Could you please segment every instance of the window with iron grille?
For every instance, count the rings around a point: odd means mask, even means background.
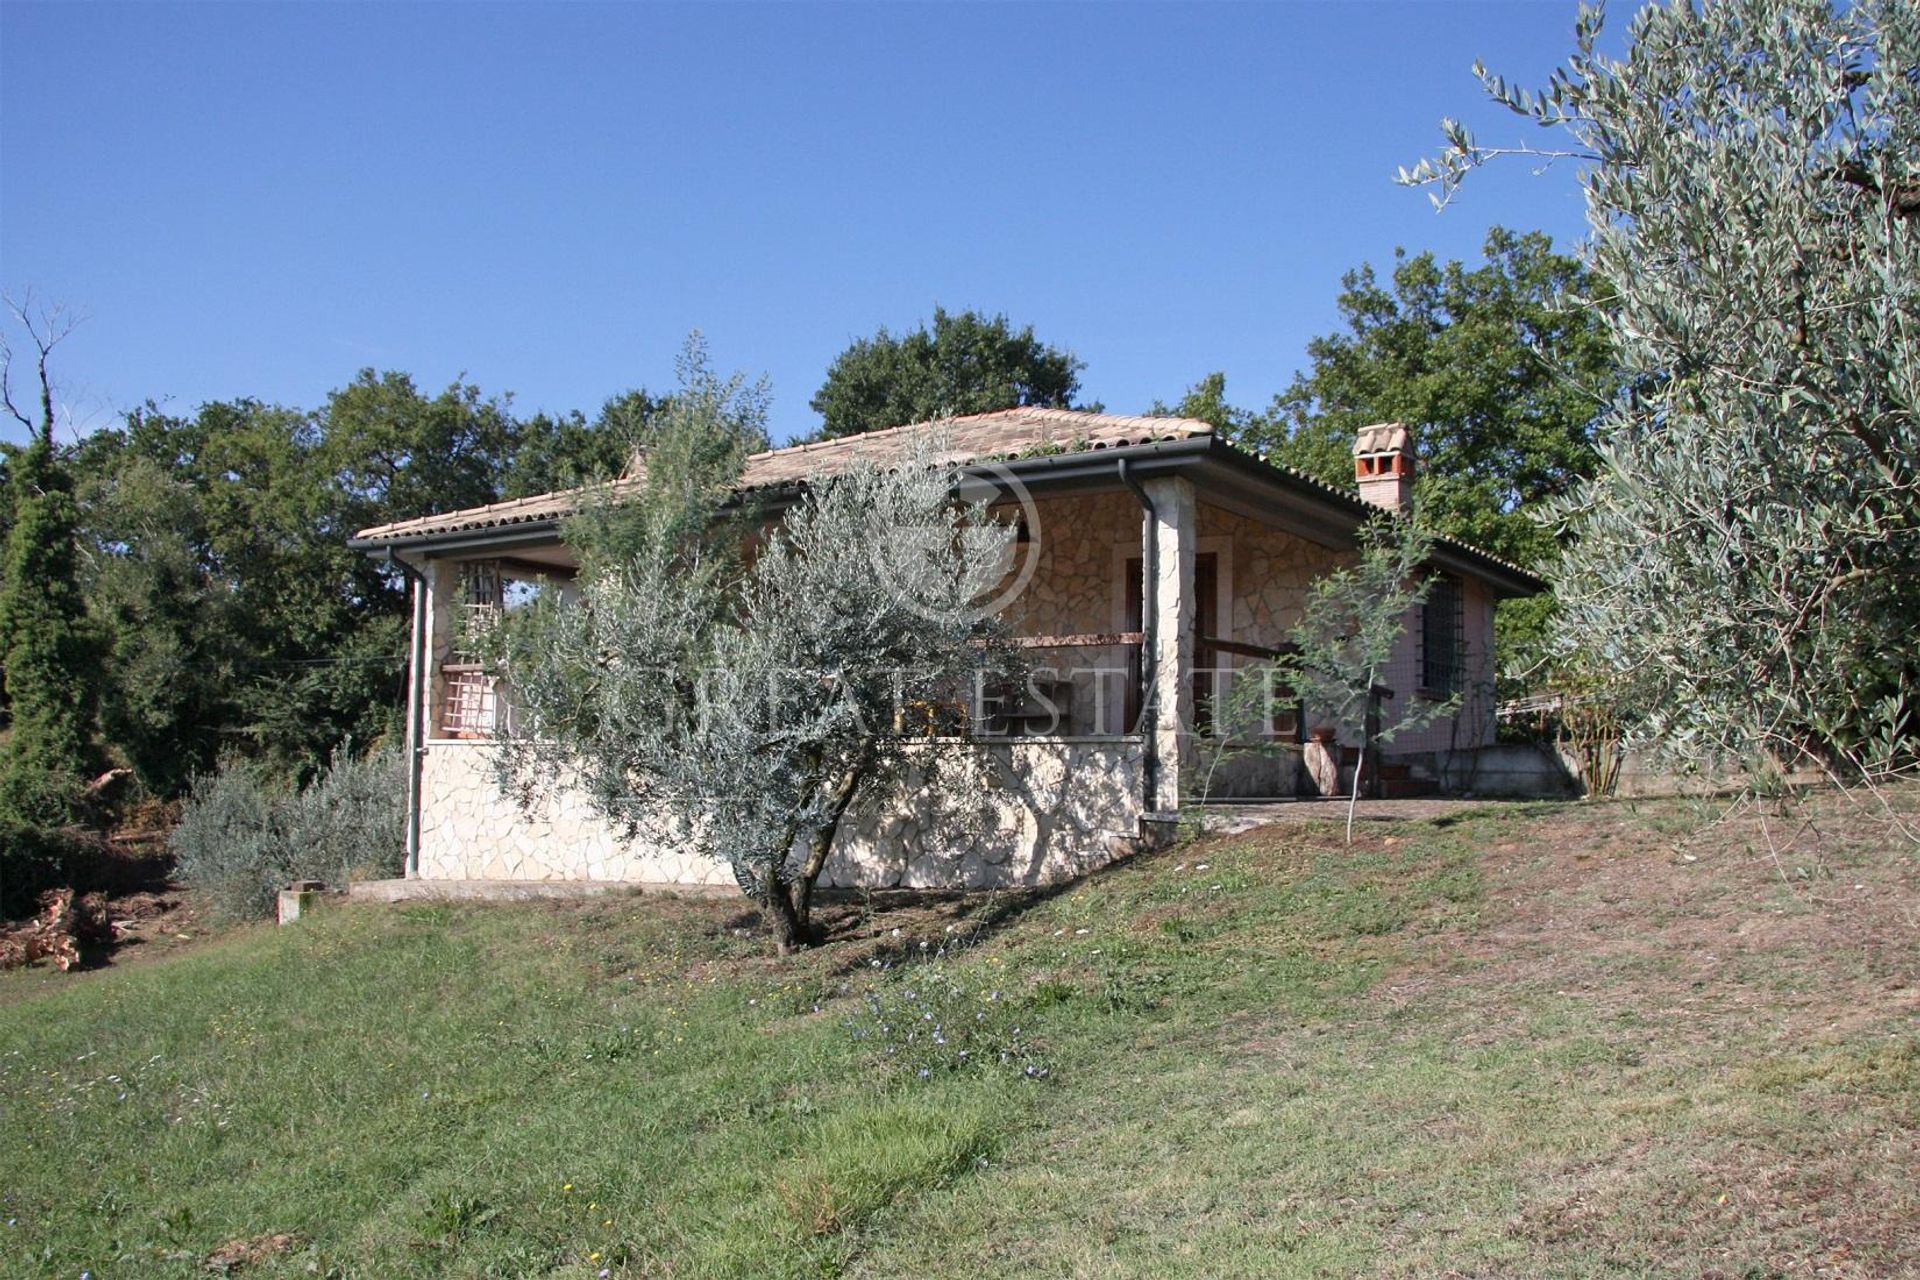
[[[475,639],[493,626],[504,609],[505,583],[498,561],[469,561],[461,566],[459,604],[454,623],[456,630],[452,662],[464,664],[478,663]]]
[[[1464,623],[1462,595],[1459,581],[1449,576],[1437,575],[1431,581],[1421,620],[1421,691],[1442,698],[1451,696],[1461,689],[1464,649]]]

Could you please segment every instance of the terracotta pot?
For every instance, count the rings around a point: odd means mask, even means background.
[[[1303,749],[1302,758],[1306,781],[1310,786],[1309,794],[1327,797],[1337,794],[1339,790],[1339,771],[1333,729],[1313,729],[1309,741]]]

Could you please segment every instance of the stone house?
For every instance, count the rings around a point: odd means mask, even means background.
[[[969,836],[962,848],[906,794],[849,813],[822,881],[829,885],[985,886],[1061,880],[1097,866],[1173,821],[1203,775],[1218,798],[1310,795],[1310,719],[1298,710],[1274,717],[1272,751],[1209,770],[1210,704],[1243,669],[1277,653],[1314,577],[1355,556],[1355,532],[1377,505],[1397,509],[1410,497],[1414,455],[1405,427],[1369,427],[1355,443],[1357,493],[1330,486],[1241,450],[1202,421],[1021,408],[942,421],[939,438],[1019,530],[1014,571],[1001,611],[1034,663],[1036,678],[1023,697],[968,709],[961,733],[1004,782],[996,830]],[[456,646],[466,611],[505,608],[534,581],[567,583],[575,564],[559,528],[582,499],[572,490],[363,529],[351,544],[409,572],[414,602],[409,695],[408,876],[432,879],[600,880],[663,884],[729,882],[729,871],[668,842],[624,841],[564,789],[524,811],[498,791],[488,749],[508,699]],[[1419,617],[1409,618],[1389,683],[1394,698],[1461,698],[1457,713],[1394,741],[1379,786],[1406,789],[1446,777],[1448,763],[1493,743],[1493,613],[1496,600],[1536,593],[1543,585],[1523,569],[1462,543],[1438,541],[1430,559],[1436,580]],[[912,427],[762,452],[748,461],[741,485],[774,510],[859,457],[887,459]]]

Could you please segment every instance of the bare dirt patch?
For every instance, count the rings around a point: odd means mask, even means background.
[[[1509,1233],[1549,1252],[1572,1243],[1611,1248],[1628,1222],[1652,1257],[1680,1258],[1695,1250],[1706,1275],[1910,1276],[1920,1261],[1920,856],[1881,814],[1823,795],[1781,813],[1743,804],[1717,814],[1682,802],[1574,807],[1529,823],[1524,840],[1494,838],[1478,859],[1487,894],[1476,921],[1435,932],[1369,998],[1381,1017],[1422,1011],[1450,1021],[1470,1054],[1538,1054],[1550,1065],[1576,1049],[1593,1059],[1580,1073],[1580,1104],[1611,1116],[1618,1145],[1594,1159],[1541,1165],[1539,1191],[1512,1219]]]
[[[1773,1039],[1842,1038],[1850,1028],[1920,1012],[1920,852],[1904,844],[1883,818],[1837,797],[1820,797],[1786,818],[1743,805],[1716,820],[1680,801],[1642,807],[1621,803],[1570,808],[1530,823],[1525,841],[1503,840],[1486,849],[1479,863],[1488,896],[1477,923],[1432,935],[1419,958],[1378,993],[1389,1004],[1451,992],[1479,998],[1491,1034],[1500,1030],[1501,993],[1526,988],[1578,993],[1604,1013],[1683,1014],[1705,1032],[1750,1031],[1762,1008]]]
[[[292,1233],[276,1232],[229,1241],[215,1249],[207,1258],[207,1270],[218,1275],[228,1275],[278,1258],[299,1248],[303,1244],[302,1238]]]

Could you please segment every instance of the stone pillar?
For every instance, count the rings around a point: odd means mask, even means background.
[[[407,671],[407,717],[404,737],[406,766],[403,876],[409,880],[419,876],[419,841],[421,826],[421,772],[427,728],[426,721],[429,693],[428,671],[430,604],[427,578],[415,567],[412,576],[412,610]]]
[[[287,889],[279,890],[277,898],[277,919],[279,924],[287,925],[297,921],[314,910],[325,887],[323,882],[309,881],[294,881]]]
[[[1154,548],[1145,559],[1156,564],[1157,581],[1146,584],[1155,602],[1144,644],[1153,657],[1153,685],[1146,691],[1152,711],[1147,747],[1155,759],[1155,793],[1150,799],[1154,810],[1171,813],[1179,808],[1182,788],[1193,763],[1193,711],[1191,671],[1193,657],[1194,569],[1197,528],[1197,506],[1194,488],[1189,480],[1174,477],[1146,481],[1143,486],[1155,509],[1152,517],[1144,520],[1144,537]]]

